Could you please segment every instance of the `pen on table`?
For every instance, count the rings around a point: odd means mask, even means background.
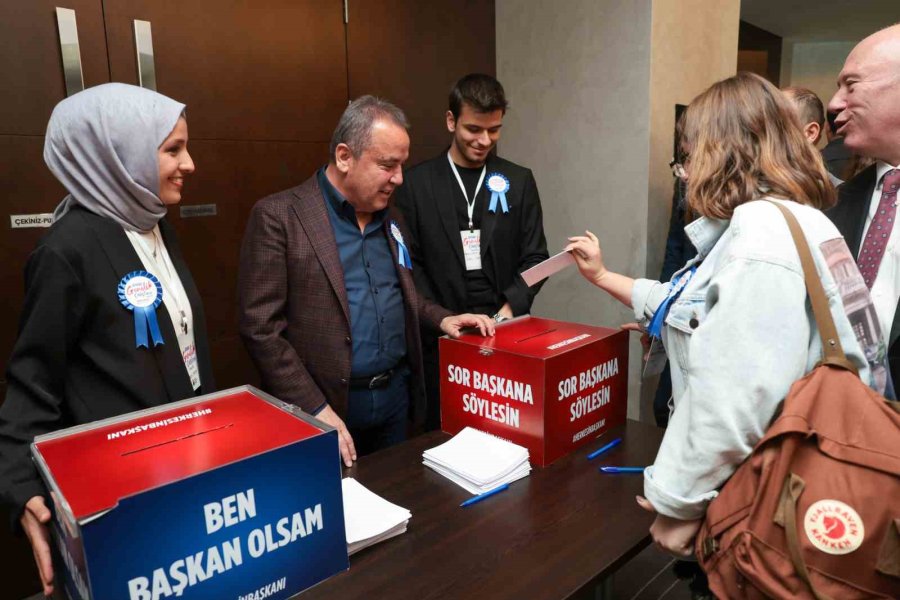
[[[604,466],[599,468],[600,471],[604,473],[616,474],[621,473],[643,473],[646,467],[624,467]]]
[[[621,438],[617,438],[595,451],[590,453],[587,457],[588,461],[611,449],[621,443],[622,439]]]
[[[461,503],[459,507],[465,507],[478,502],[498,493],[503,491],[509,488],[509,484],[504,484],[488,491],[473,497]]]

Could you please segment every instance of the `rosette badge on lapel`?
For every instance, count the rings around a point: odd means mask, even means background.
[[[134,316],[136,347],[149,347],[147,331],[149,329],[154,346],[163,345],[163,339],[156,316],[156,310],[163,300],[163,289],[159,280],[153,275],[145,271],[134,271],[124,276],[118,286],[118,296],[120,301],[125,308],[132,311]]]
[[[407,247],[406,246],[398,225],[396,221],[391,221],[390,227],[391,233],[397,244],[398,248],[398,263],[402,266],[410,270],[412,270],[411,258]]]
[[[496,213],[498,200],[503,213],[508,213],[509,209],[506,194],[510,188],[510,183],[507,177],[499,173],[494,172],[488,176],[487,185],[491,193],[489,208],[489,212]]]

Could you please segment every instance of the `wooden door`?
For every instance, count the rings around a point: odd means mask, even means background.
[[[46,168],[42,157],[44,133],[52,108],[66,96],[55,13],[55,7],[60,1],[34,0],[27,2],[0,2],[0,77],[4,90],[0,97],[0,217],[0,284],[4,297],[0,314],[0,366],[4,367],[15,339],[19,314],[23,298],[23,269],[28,255],[45,228],[11,228],[10,215],[50,213],[67,193]],[[76,12],[85,85],[94,85],[109,81],[101,0],[74,0],[65,4]],[[5,367],[0,376],[0,403],[5,396]]]
[[[189,146],[197,172],[186,182],[182,205],[216,204],[216,217],[181,218],[179,209],[170,209],[168,218],[176,228],[183,251],[203,297],[210,337],[213,364],[219,388],[259,382],[237,332],[237,267],[239,250],[249,209],[259,198],[300,183],[327,161],[327,149],[333,129],[348,99],[342,2],[338,0],[264,0],[253,2],[199,0],[163,3],[156,0],[104,0],[112,80],[138,84],[132,20],[137,19],[151,22],[157,90],[186,104],[190,139]]]
[[[0,289],[3,295],[0,314],[0,403],[6,397],[5,365],[15,340],[19,315],[23,299],[23,271],[28,255],[46,228],[11,228],[10,215],[30,214],[51,212],[66,193],[46,167],[42,157],[44,134],[49,116],[55,104],[65,97],[65,87],[55,9],[59,4],[76,11],[84,85],[94,85],[109,81],[109,75],[101,0],[31,0],[0,2],[0,81],[4,90],[0,95],[0,252]],[[24,538],[12,536],[4,513],[0,527],[0,546],[7,549],[4,567],[11,576],[3,579],[3,596],[18,599],[33,594],[41,588],[29,547]]]
[[[454,82],[466,73],[477,72],[496,75],[495,44],[495,13],[493,0],[348,0],[349,9],[347,30],[348,68],[351,99],[364,94],[378,95],[398,105],[407,113],[412,125],[410,165],[432,157],[450,144],[445,122],[449,92]]]

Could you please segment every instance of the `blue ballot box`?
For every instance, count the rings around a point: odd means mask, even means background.
[[[33,457],[52,494],[54,539],[65,564],[57,565],[58,581],[64,581],[69,598],[101,600],[222,599],[246,600],[285,599],[348,567],[341,485],[341,471],[336,430],[251,387],[247,386],[37,437],[32,447]]]

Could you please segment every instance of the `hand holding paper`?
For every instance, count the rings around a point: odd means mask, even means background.
[[[575,236],[568,238],[569,242],[565,250],[571,253],[579,269],[584,277],[597,285],[600,279],[602,278],[606,271],[598,238],[591,231],[586,231],[584,236]]]
[[[598,240],[595,235],[588,231],[585,236],[576,236],[568,238],[569,243],[563,251],[528,269],[521,274],[526,284],[530,287],[562,270],[572,264],[577,264],[582,273],[588,280],[595,281],[605,270],[602,261],[602,256]]]
[[[603,263],[603,257],[598,238],[591,231],[586,231],[584,236],[575,236],[568,238],[570,242],[565,250],[571,252],[581,273],[588,281],[604,290],[626,306],[631,307],[631,296],[635,280],[630,277],[609,271]]]
[[[551,257],[535,266],[528,269],[521,274],[526,284],[530,287],[534,285],[574,263],[575,260],[569,251],[564,251]]]

